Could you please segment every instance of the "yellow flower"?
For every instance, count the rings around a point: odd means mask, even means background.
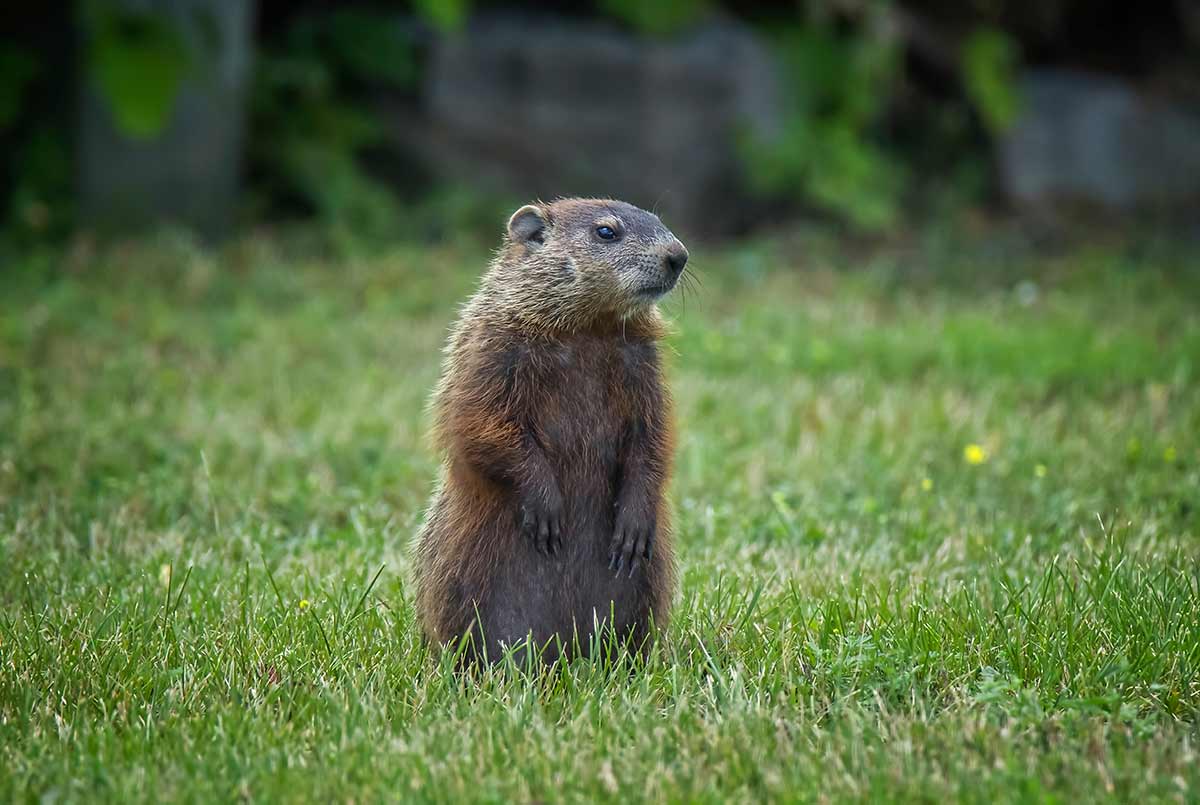
[[[299,609],[303,611],[309,608],[311,604],[308,599],[301,599],[298,605]]]
[[[927,477],[922,479],[921,484],[921,490],[928,492],[933,489],[933,481]]]
[[[1044,478],[1047,473],[1047,469],[1045,465],[1040,463],[1035,466],[1034,471],[1035,476],[1039,478]]]
[[[988,458],[988,454],[986,450],[978,444],[972,443],[965,446],[963,450],[963,455],[964,459],[968,464],[975,465],[979,465],[985,463]]]
[[[1163,452],[1163,458],[1166,463],[1174,463],[1177,458],[1177,452],[1174,446],[1167,446]]]
[[[159,581],[162,586],[167,587],[170,585],[172,569],[170,564],[163,564],[160,566],[159,577]]]

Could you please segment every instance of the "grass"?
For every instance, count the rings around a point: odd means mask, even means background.
[[[139,245],[25,261],[0,268],[0,795],[3,800],[517,801],[646,800],[1198,800],[1200,792],[1200,279],[1183,258],[1112,250],[1011,258],[953,249],[926,265],[874,256],[843,272],[832,259],[760,244],[698,257],[703,292],[672,304],[674,381],[681,432],[674,486],[683,586],[659,652],[631,677],[582,661],[535,679],[501,671],[465,680],[421,645],[412,621],[407,551],[435,472],[423,408],[455,304],[467,295],[487,255],[475,247],[403,248],[371,256],[311,257],[273,240],[248,238],[213,254],[167,235]]]

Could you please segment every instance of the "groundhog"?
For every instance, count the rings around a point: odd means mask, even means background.
[[[442,472],[415,545],[416,610],[425,636],[439,644],[465,645],[464,658],[494,662],[512,647],[522,663],[531,649],[541,661],[589,653],[593,645],[646,647],[650,624],[665,624],[676,580],[666,493],[673,453],[672,412],[657,345],[665,326],[655,304],[679,282],[689,251],[654,214],[621,201],[573,198],[522,206],[510,217],[505,241],[451,333],[441,379],[433,398],[435,442],[443,455]]]

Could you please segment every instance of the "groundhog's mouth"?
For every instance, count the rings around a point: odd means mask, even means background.
[[[640,297],[653,300],[661,297],[670,291],[674,286],[674,282],[649,286],[645,286],[637,291]]]

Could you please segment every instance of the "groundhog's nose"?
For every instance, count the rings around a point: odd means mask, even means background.
[[[676,240],[669,248],[666,254],[666,261],[667,267],[673,278],[677,278],[683,270],[687,262],[689,254],[683,244]]]

